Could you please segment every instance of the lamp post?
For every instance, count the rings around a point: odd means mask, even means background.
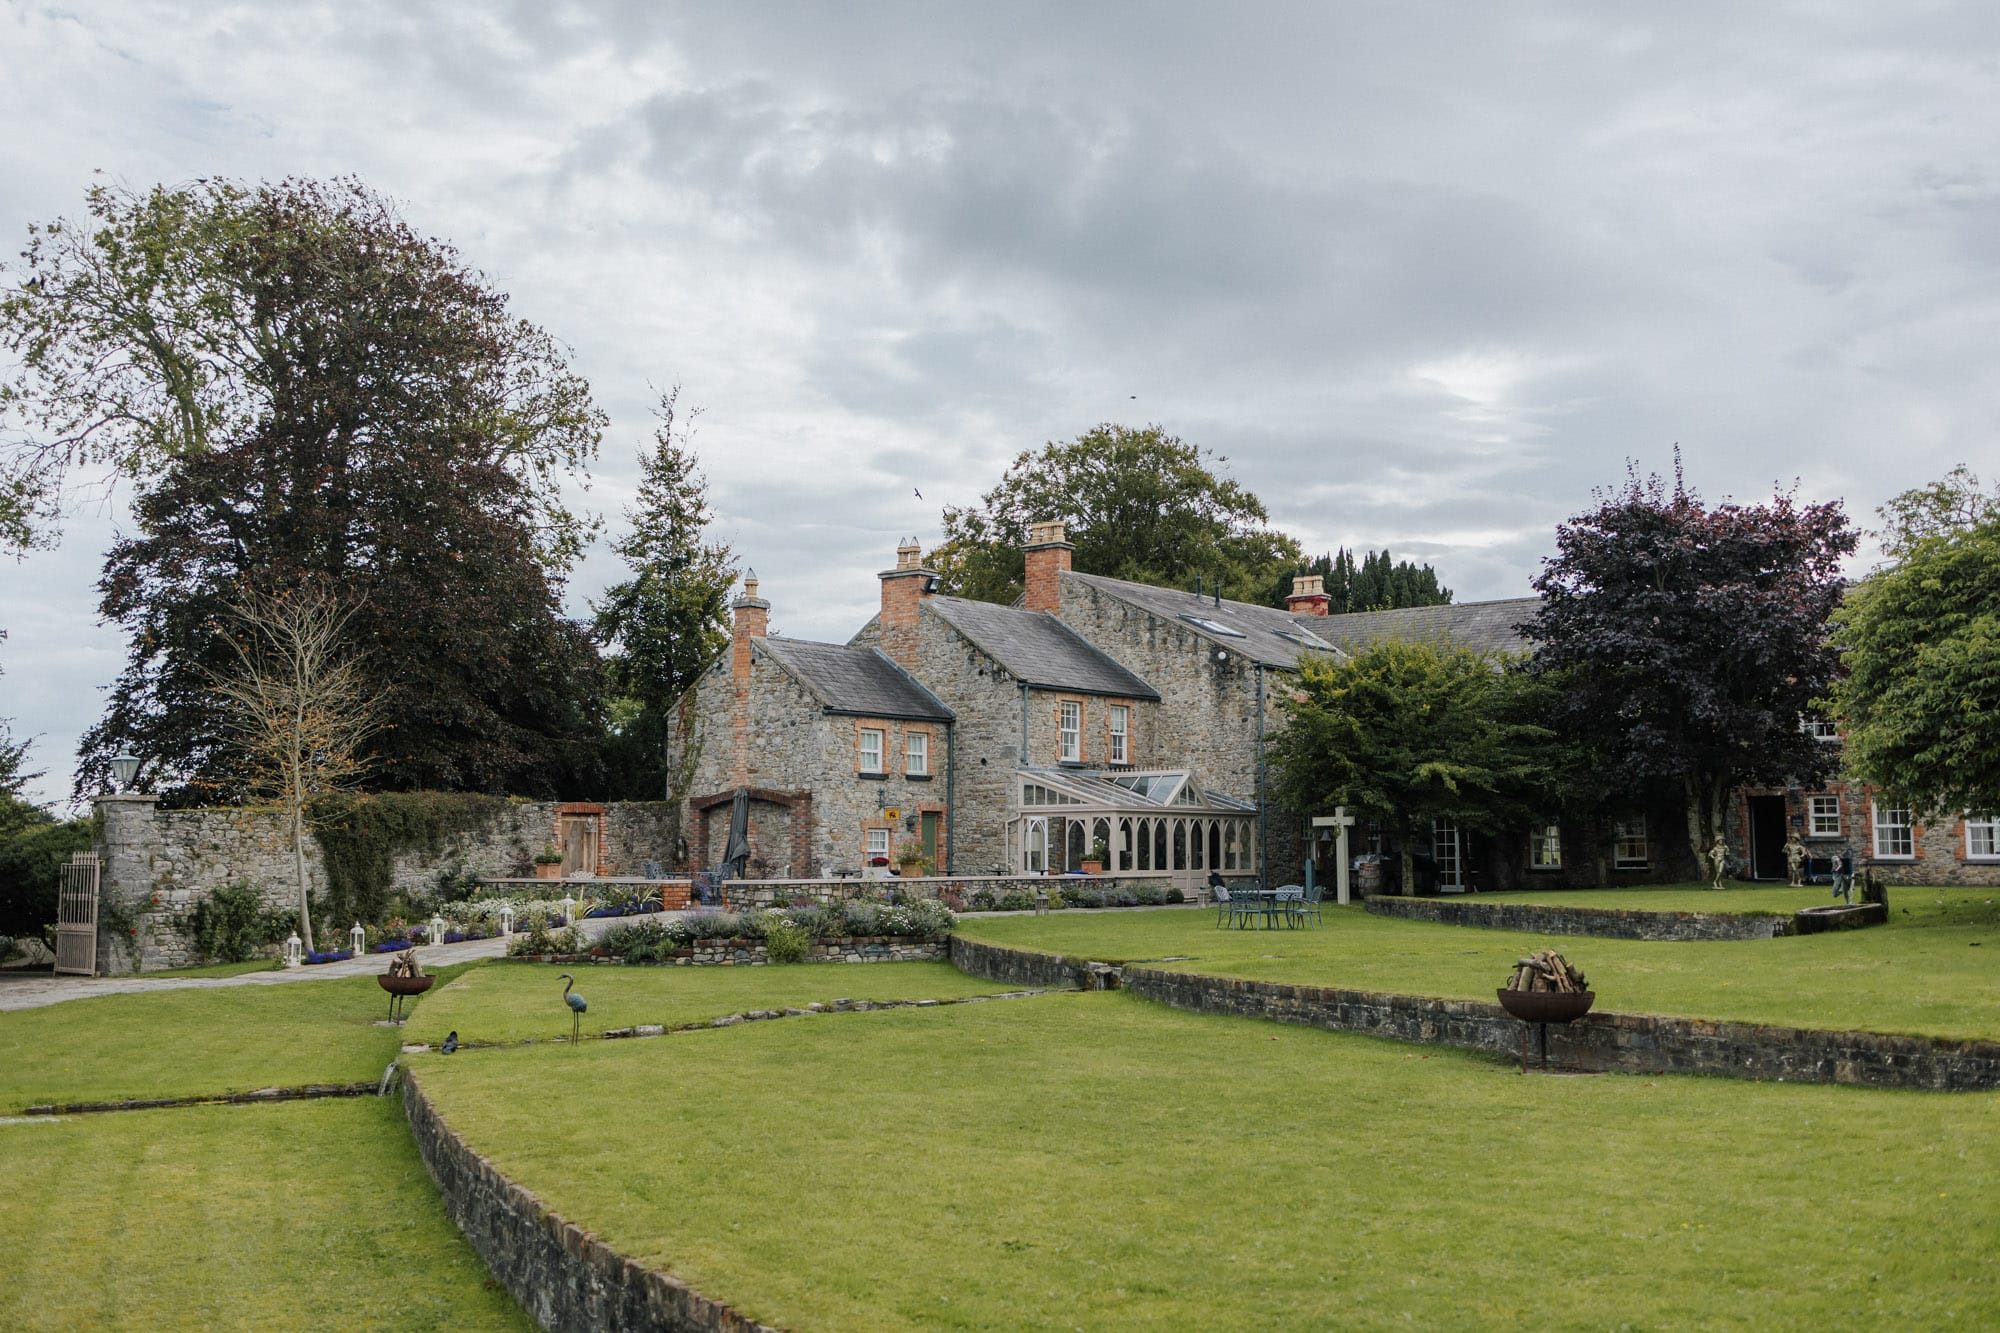
[[[124,751],[110,761],[115,783],[121,791],[130,791],[142,762],[140,758]]]

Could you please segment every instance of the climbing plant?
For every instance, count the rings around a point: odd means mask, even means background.
[[[330,920],[378,920],[386,908],[395,856],[405,852],[439,853],[453,837],[485,833],[508,807],[506,798],[472,793],[407,792],[331,798],[314,811],[314,822],[327,876]]]

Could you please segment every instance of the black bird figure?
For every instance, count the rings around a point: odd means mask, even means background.
[[[921,490],[913,487],[914,494],[918,499],[922,500]]]
[[[442,1045],[442,1054],[449,1055],[455,1053],[459,1046],[459,1038],[456,1030],[451,1030]]]
[[[566,981],[564,1000],[572,1014],[572,1046],[576,1046],[580,1036],[580,1018],[587,1011],[587,1001],[579,994],[572,993],[574,982],[572,974],[559,974],[561,978]]]

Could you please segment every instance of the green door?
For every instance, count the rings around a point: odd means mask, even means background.
[[[920,836],[926,858],[934,874],[943,873],[944,868],[939,858],[938,836],[939,832],[939,815],[934,811],[921,813]]]

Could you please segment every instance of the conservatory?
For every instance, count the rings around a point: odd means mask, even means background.
[[[1255,873],[1258,862],[1255,803],[1206,788],[1192,770],[1097,770],[1024,768],[1017,770],[1007,829],[1009,864],[1020,874],[1064,873],[1080,869],[1097,843],[1103,843],[1105,871],[1171,871],[1173,885],[1187,891],[1200,889],[1211,869],[1232,876]]]

